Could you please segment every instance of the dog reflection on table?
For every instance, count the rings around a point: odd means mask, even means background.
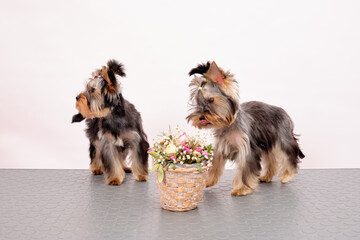
[[[258,185],[258,181],[270,182],[278,172],[281,183],[288,183],[298,171],[299,158],[305,157],[300,149],[293,131],[294,125],[287,113],[282,108],[255,101],[239,104],[239,93],[237,83],[232,74],[224,71],[213,62],[205,64],[201,64],[191,70],[188,75],[200,74],[190,82],[191,92],[191,99],[193,106],[192,113],[186,118],[196,127],[214,129],[215,143],[213,166],[209,173],[206,183],[207,187],[215,185],[222,174],[227,159],[234,160],[238,166],[233,185],[232,196],[251,194]]]
[[[147,151],[149,147],[148,141],[142,125],[142,120],[140,114],[130,102],[124,99],[120,90],[120,86],[116,76],[125,77],[123,65],[113,60],[109,60],[107,65],[93,72],[92,76],[86,86],[85,91],[79,94],[76,98],[76,107],[80,113],[73,116],[72,122],[80,122],[85,119],[87,127],[86,134],[90,141],[90,169],[94,175],[105,173],[106,183],[110,185],[120,185],[123,181],[125,176],[125,172],[132,172],[137,181],[146,181],[148,176],[148,158]],[[129,154],[131,166],[127,166],[126,160]]]

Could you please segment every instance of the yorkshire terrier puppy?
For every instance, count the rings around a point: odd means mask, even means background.
[[[79,94],[76,98],[76,107],[80,113],[73,116],[72,122],[80,122],[85,119],[87,127],[86,134],[90,141],[90,169],[94,175],[105,173],[106,179],[106,183],[110,185],[120,185],[123,181],[125,176],[125,172],[132,172],[137,181],[146,181],[148,176],[148,158],[147,151],[149,147],[147,136],[143,130],[142,121],[140,114],[130,102],[123,98],[116,76],[125,77],[123,65],[113,60],[109,60],[107,65],[93,72],[92,76],[86,86],[85,91]],[[129,155],[131,164],[130,169],[126,163],[126,159]]]
[[[207,187],[215,185],[222,174],[227,159],[235,161],[238,165],[232,192],[232,196],[246,195],[252,193],[257,186],[259,181],[270,182],[278,172],[281,183],[288,183],[298,171],[299,158],[304,158],[293,132],[294,124],[288,115],[282,108],[255,101],[247,102],[240,104],[238,87],[233,75],[229,72],[225,72],[214,63],[207,62],[206,64],[201,64],[189,71],[189,76],[200,73],[190,82],[191,92],[191,99],[193,106],[192,113],[186,118],[196,127],[202,129],[214,129],[215,145],[213,166],[209,173],[206,183]]]

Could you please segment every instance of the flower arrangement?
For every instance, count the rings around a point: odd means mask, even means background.
[[[206,136],[201,136],[198,134],[195,136],[191,136],[182,131],[178,126],[176,129],[176,134],[171,134],[171,129],[169,134],[163,133],[153,147],[148,150],[148,154],[152,156],[154,160],[154,164],[150,172],[158,170],[158,178],[159,182],[162,182],[164,177],[164,169],[168,170],[169,166],[175,170],[177,166],[185,164],[195,164],[195,165],[199,172],[201,172],[203,166],[212,167],[213,151],[212,144],[206,145]]]

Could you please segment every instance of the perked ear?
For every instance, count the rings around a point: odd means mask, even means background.
[[[220,70],[214,60],[210,65],[210,66],[209,70],[205,73],[203,75],[208,79],[215,83],[224,83],[224,77],[225,77],[221,69]]]
[[[109,92],[114,93],[116,92],[116,79],[113,81],[111,81],[109,76],[108,71],[109,70],[108,67],[104,66],[103,66],[101,71],[103,79],[107,82],[107,89]]]
[[[104,66],[102,68],[102,76],[107,83],[107,89],[109,93],[116,94],[118,91],[119,85],[118,83],[115,75],[122,76],[120,77],[125,77],[126,75],[124,71],[124,67],[123,64],[119,63],[115,60],[109,60],[107,63],[108,67]]]

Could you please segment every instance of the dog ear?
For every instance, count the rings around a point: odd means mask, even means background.
[[[72,117],[72,122],[70,123],[79,122],[80,122],[84,120],[85,118],[81,115],[83,114],[79,113],[75,115]]]
[[[116,93],[117,91],[117,86],[116,79],[114,75],[115,74],[110,74],[112,77],[109,76],[109,68],[103,65],[101,73],[102,74],[102,78],[106,81],[107,85],[107,91],[111,93]]]
[[[188,74],[189,76],[193,76],[192,75],[197,73],[199,74],[203,74],[207,72],[209,70],[210,66],[210,62],[208,60],[208,62],[201,64],[200,64],[195,68],[191,69],[189,73]]]
[[[223,92],[225,94],[230,98],[231,98],[235,105],[235,109],[237,109],[239,105],[238,100],[239,96],[238,95],[238,88],[236,80],[234,79],[232,74],[228,72],[224,73],[222,69],[219,68],[215,62],[211,62],[209,70],[205,73],[203,75],[204,77],[209,80],[216,84]]]
[[[118,86],[117,80],[115,75],[118,75],[122,77],[125,77],[126,75],[124,71],[124,67],[123,64],[119,63],[115,60],[109,60],[107,63],[108,67],[104,66],[102,68],[102,76],[107,83],[107,89],[110,93],[115,94],[118,92],[119,84]]]
[[[207,72],[203,74],[205,77],[215,83],[224,83],[224,79],[225,77],[223,71],[220,69],[219,68],[215,62],[214,60],[210,65],[210,66]]]

